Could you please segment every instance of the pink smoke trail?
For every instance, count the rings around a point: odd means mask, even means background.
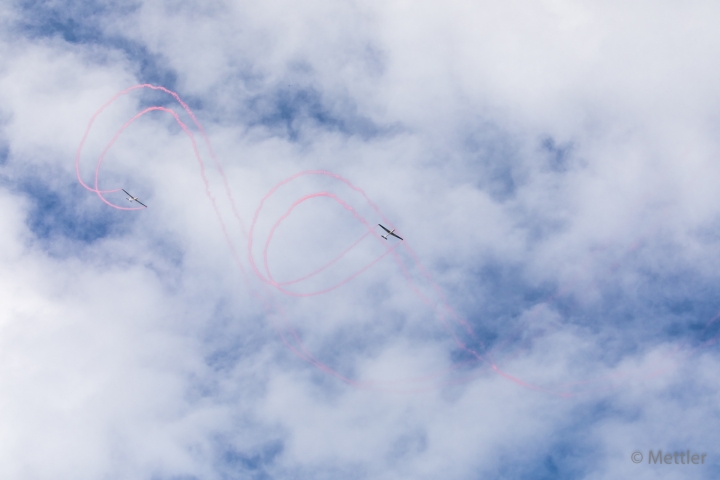
[[[172,96],[189,116],[199,132],[223,181],[223,186],[234,216],[244,231],[244,225],[240,216],[225,174],[213,151],[211,143],[202,126],[190,108],[176,93],[162,87],[144,84],[131,87],[116,94],[91,117],[76,154],[75,164],[78,181],[86,189],[97,194],[100,199],[110,207],[122,210],[135,210],[139,209],[119,206],[106,199],[104,194],[116,192],[121,189],[101,190],[99,186],[100,168],[107,153],[126,129],[145,114],[155,111],[169,113],[189,139],[198,164],[206,195],[210,201],[226,242],[230,248],[236,263],[248,283],[244,268],[231,239],[225,222],[210,187],[205,170],[205,165],[193,133],[174,110],[165,107],[157,106],[147,108],[137,114],[120,128],[103,150],[96,164],[94,186],[90,187],[82,179],[80,172],[80,162],[83,146],[96,119],[105,109],[122,96],[139,89],[150,89],[164,92]],[[340,175],[320,170],[300,172],[280,182],[261,200],[248,233],[248,256],[252,268],[258,278],[286,295],[300,296],[319,295],[341,287],[373,266],[388,254],[393,256],[413,290],[426,305],[437,310],[432,300],[420,291],[396,250],[400,244],[396,244],[366,266],[334,285],[321,291],[299,294],[287,290],[273,279],[267,264],[267,250],[275,230],[297,205],[311,198],[322,196],[331,198],[348,210],[367,227],[369,233],[380,239],[369,222],[358,214],[353,207],[335,195],[327,192],[310,195],[297,200],[286,214],[277,221],[266,241],[263,253],[266,276],[259,271],[252,255],[253,235],[258,216],[266,200],[285,184],[305,175],[320,175],[336,179],[360,194],[385,224],[393,228],[393,224],[383,215],[377,205],[368,198],[364,191]],[[293,328],[278,331],[284,344],[297,355],[323,371],[351,385],[361,388],[376,388],[384,382],[361,382],[350,379],[318,360],[307,351],[300,337]],[[466,327],[467,332],[473,333],[469,326],[447,303],[445,297],[407,244],[403,242],[402,246],[411,254],[415,264],[440,296],[445,311],[449,312],[452,318]],[[458,347],[464,349],[475,356],[478,361],[488,360],[467,347],[457,336],[450,326],[443,311],[437,311],[441,320],[451,333]],[[269,313],[279,306],[251,288],[253,294],[264,306]],[[539,387],[535,387],[505,373],[491,362],[491,367],[499,374],[520,385],[545,391]],[[311,274],[289,283],[297,283],[318,273],[337,260],[337,258]],[[394,383],[414,383],[434,376],[431,375]],[[358,241],[340,255],[338,260],[357,245]]]
[[[324,372],[354,387],[397,392],[419,392],[466,382],[478,377],[481,372],[458,378],[437,381],[448,374],[462,367],[462,363],[420,377],[382,381],[360,381],[349,378],[316,358],[307,349],[297,331],[289,324],[283,305],[275,300],[268,289],[272,288],[284,295],[299,297],[317,296],[342,287],[375,265],[388,255],[393,258],[411,290],[430,310],[435,312],[457,347],[471,356],[472,360],[465,364],[484,363],[496,374],[521,387],[566,398],[577,395],[569,390],[573,385],[586,382],[567,383],[551,389],[529,383],[500,369],[487,352],[482,354],[465,343],[457,334],[456,326],[485,349],[484,345],[476,336],[470,324],[451,307],[445,294],[429,273],[407,241],[397,243],[366,265],[334,284],[322,290],[300,293],[288,291],[285,286],[300,284],[324,271],[359,245],[365,238],[372,236],[379,241],[381,236],[375,231],[375,223],[364,218],[353,206],[335,194],[328,192],[318,192],[306,195],[293,202],[286,212],[277,219],[265,240],[262,252],[264,274],[257,266],[253,252],[254,237],[257,221],[266,203],[280,188],[301,177],[318,176],[330,178],[340,182],[359,194],[383,223],[391,228],[395,227],[362,190],[340,175],[322,170],[303,171],[277,183],[261,200],[247,232],[239,213],[225,173],[215,155],[209,137],[189,106],[175,93],[163,87],[146,84],[131,87],[116,94],[93,114],[84,133],[76,154],[75,163],[77,179],[84,188],[96,194],[108,206],[121,210],[140,210],[138,207],[122,207],[111,202],[104,196],[121,189],[101,190],[99,184],[100,168],[107,153],[126,129],[145,114],[156,111],[170,114],[188,138],[198,165],[206,196],[210,201],[226,242],[252,296],[262,304],[269,316],[276,312],[285,325],[281,327],[271,322],[284,345],[297,356]],[[297,206],[308,200],[321,197],[330,198],[347,210],[366,227],[367,232],[338,256],[309,274],[291,281],[277,282],[273,277],[268,264],[268,250],[276,230],[292,213]],[[225,195],[230,205],[233,216],[240,226],[243,236],[247,238],[247,257],[252,270],[264,290],[257,291],[250,282],[241,258],[236,249],[211,189],[206,173],[206,167],[193,132],[174,110],[159,106],[148,107],[127,121],[115,134],[99,156],[96,166],[93,187],[83,181],[80,171],[81,154],[95,120],[108,107],[122,96],[141,89],[160,91],[169,95],[182,107],[198,131],[221,178]],[[429,296],[423,292],[410,271],[410,267],[416,269],[435,295]],[[399,253],[401,249],[407,252],[408,264]]]
[[[439,287],[431,277],[407,242],[398,243],[373,262],[351,276],[326,289],[317,292],[301,293],[289,292],[272,278],[267,259],[268,248],[276,230],[298,205],[312,198],[323,197],[331,198],[353,214],[356,219],[361,222],[379,239],[380,235],[375,232],[372,225],[351,206],[334,194],[327,192],[319,192],[306,195],[295,201],[279,218],[272,227],[266,239],[262,253],[265,274],[262,273],[255,262],[252,250],[254,234],[258,219],[266,201],[283,186],[296,179],[306,175],[323,175],[339,180],[356,192],[360,193],[368,204],[388,225],[392,225],[374,203],[370,201],[364,191],[339,175],[324,171],[314,171],[300,172],[278,183],[263,197],[251,223],[248,244],[248,255],[252,269],[258,278],[286,295],[304,297],[322,294],[338,288],[369,268],[387,254],[391,253],[413,291],[430,309],[435,310],[446,329],[451,335],[457,347],[473,356],[477,362],[487,363],[495,373],[510,381],[526,388],[565,397],[571,394],[563,391],[558,392],[531,384],[505,372],[486,354],[484,355],[469,347],[458,337],[449,321],[448,316],[462,327],[471,337],[475,338],[474,332],[467,321],[454,311]],[[407,267],[394,249],[402,245],[410,253],[414,266],[418,267],[435,292],[439,294],[442,309],[437,308],[433,301],[417,287]],[[294,334],[295,341],[305,350],[298,336]],[[365,382],[361,385],[376,385],[380,382]],[[447,385],[460,383],[456,381],[441,383]],[[353,382],[354,386],[359,386],[357,382]],[[348,253],[349,249],[342,253]],[[396,381],[394,383],[404,383]]]

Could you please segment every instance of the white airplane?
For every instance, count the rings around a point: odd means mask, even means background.
[[[393,231],[387,229],[387,228],[380,224],[378,224],[381,228],[387,232],[387,234],[382,236],[385,240],[387,240],[389,235],[391,235],[401,240],[403,240],[403,238],[394,233],[395,231],[395,229],[391,230]]]
[[[144,207],[147,208],[147,206],[141,202],[139,201],[137,197],[134,197],[128,192],[123,189],[122,189],[128,196],[127,200],[131,202],[133,202],[133,201],[138,203]]]

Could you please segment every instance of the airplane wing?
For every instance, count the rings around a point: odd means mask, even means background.
[[[388,233],[390,233],[390,229],[389,231],[387,228],[380,224],[378,224],[379,226]]]
[[[126,193],[128,196],[132,197],[132,195],[128,192],[126,190],[122,189],[122,191]]]
[[[135,201],[141,205],[146,208],[149,208],[146,205],[139,201],[140,200],[135,199]]]
[[[391,235],[395,237],[401,239],[399,240],[403,240],[403,238],[395,234],[396,233],[389,232],[390,234]]]

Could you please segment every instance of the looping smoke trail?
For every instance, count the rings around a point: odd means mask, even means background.
[[[268,235],[263,252],[263,256],[265,276],[258,270],[251,252],[249,257],[254,270],[258,277],[265,281],[287,295],[302,297],[314,296],[330,292],[344,285],[354,278],[360,275],[383,258],[400,244],[396,244],[374,260],[345,279],[326,289],[308,293],[296,293],[288,291],[281,286],[291,283],[296,283],[309,278],[319,273],[344,256],[370,234],[374,234],[378,239],[379,236],[367,220],[359,215],[355,209],[336,195],[328,192],[319,192],[304,196],[292,204],[285,214],[282,215],[273,226]],[[353,213],[353,216],[364,224],[369,231],[354,243],[340,255],[317,270],[299,279],[281,284],[275,281],[270,271],[268,263],[268,250],[272,239],[276,230],[283,221],[288,218],[291,213],[297,206],[306,201],[317,197],[324,197],[332,199],[341,205],[347,210]]]
[[[156,111],[170,114],[189,139],[198,164],[206,195],[212,206],[234,260],[241,272],[251,295],[261,303],[270,317],[278,316],[283,326],[270,322],[282,341],[293,353],[328,374],[354,387],[395,392],[417,392],[470,381],[483,373],[476,373],[462,377],[446,378],[450,374],[468,364],[484,363],[499,376],[525,388],[567,398],[579,394],[573,392],[575,386],[599,381],[598,379],[585,382],[568,383],[551,389],[529,383],[500,369],[488,353],[482,353],[469,345],[456,333],[456,326],[485,351],[483,344],[476,336],[470,324],[451,307],[443,291],[435,282],[407,241],[397,243],[366,265],[333,285],[321,290],[302,293],[291,292],[284,287],[299,284],[319,274],[341,259],[368,237],[380,238],[374,227],[376,223],[369,221],[347,202],[335,194],[323,191],[306,195],[296,200],[273,225],[265,241],[262,252],[264,274],[257,266],[253,252],[254,237],[258,219],[267,201],[284,186],[297,179],[307,176],[318,176],[337,180],[360,195],[378,218],[392,229],[394,225],[367,196],[364,191],[340,175],[322,170],[302,171],[278,183],[260,200],[248,232],[239,213],[225,174],[213,151],[210,140],[189,106],[175,93],[163,87],[146,84],[131,87],[116,94],[91,117],[77,151],[75,161],[77,179],[84,188],[94,193],[110,207],[122,210],[139,210],[139,207],[123,207],[110,202],[104,195],[120,191],[120,188],[105,190],[99,188],[100,168],[107,153],[126,129],[144,115]],[[289,324],[283,304],[274,299],[270,288],[287,296],[304,297],[321,295],[343,286],[388,256],[393,258],[409,287],[430,311],[434,311],[459,350],[468,354],[471,359],[420,377],[385,381],[360,381],[349,378],[314,357],[305,346],[298,332]],[[365,226],[366,233],[336,257],[321,267],[302,277],[287,282],[276,282],[268,266],[268,249],[277,229],[291,214],[297,206],[308,200],[322,197],[331,199],[350,212],[354,218]],[[80,170],[81,153],[97,116],[120,97],[142,88],[164,92],[172,97],[190,118],[203,140],[223,183],[223,188],[233,215],[247,241],[247,259],[254,275],[260,281],[261,291],[255,288],[247,275],[245,267],[228,232],[225,221],[212,194],[203,159],[192,131],[174,110],[160,106],[148,107],[134,116],[118,130],[103,150],[97,161],[93,186],[83,181]],[[435,299],[423,292],[409,269],[414,268],[434,293]],[[400,256],[400,248],[408,255]],[[608,389],[595,389],[596,393]]]
[[[174,110],[159,106],[148,107],[127,121],[115,134],[102,151],[97,161],[93,186],[89,186],[82,178],[80,170],[80,161],[84,145],[96,119],[102,112],[119,98],[135,90],[149,89],[166,93],[174,98],[191,119],[200,134],[221,177],[226,196],[248,242],[248,260],[255,275],[265,284],[286,295],[297,296],[313,296],[322,294],[341,287],[367,270],[389,254],[393,257],[412,290],[430,309],[434,310],[453,338],[458,348],[466,351],[474,357],[474,362],[488,362],[493,371],[515,383],[532,389],[551,392],[518,379],[502,371],[489,358],[468,347],[458,336],[450,323],[451,319],[461,325],[470,336],[474,336],[470,325],[450,307],[441,289],[433,282],[431,277],[407,242],[401,242],[386,250],[382,255],[338,283],[323,290],[299,294],[286,290],[285,286],[298,283],[318,274],[345,255],[369,235],[380,238],[370,222],[364,218],[349,204],[333,193],[321,192],[305,196],[295,201],[288,211],[275,223],[265,243],[263,254],[265,275],[259,270],[252,253],[254,231],[260,213],[267,200],[283,186],[303,176],[317,175],[335,179],[361,195],[365,201],[385,224],[394,229],[393,224],[367,196],[364,191],[340,175],[321,170],[300,172],[278,183],[262,198],[253,218],[249,232],[245,230],[225,174],[213,151],[211,143],[202,126],[186,103],[175,93],[163,87],[146,84],[131,87],[116,94],[92,115],[76,153],[75,163],[77,179],[84,188],[94,193],[110,207],[122,210],[137,210],[141,208],[116,205],[106,198],[105,194],[116,192],[121,189],[99,189],[100,168],[106,155],[124,131],[133,123],[144,115],[156,111],[170,114],[191,142],[192,149],[198,164],[206,195],[211,203],[235,262],[241,270],[252,295],[262,303],[268,313],[279,312],[282,319],[287,318],[282,305],[273,301],[270,296],[253,288],[247,278],[244,266],[235,248],[222,215],[212,194],[205,170],[205,164],[199,151],[195,135]],[[329,197],[351,212],[355,218],[363,223],[367,229],[367,233],[337,257],[310,274],[292,281],[279,283],[274,280],[267,264],[267,251],[275,231],[282,221],[287,218],[295,207],[303,202],[316,197]],[[359,381],[348,378],[317,359],[306,349],[297,331],[287,324],[282,328],[274,325],[282,341],[293,353],[325,372],[353,386],[392,391],[422,391],[442,385],[449,385],[469,381],[473,376],[438,382],[436,380],[451,371],[460,368],[461,364],[421,377],[383,382],[377,381]],[[440,306],[420,290],[396,249],[401,246],[409,254],[413,264],[440,298]],[[401,385],[429,383],[430,387],[397,388]]]
[[[468,346],[456,333],[453,325],[458,325],[484,350],[483,342],[477,339],[469,323],[452,309],[440,287],[435,283],[414,252],[407,241],[397,243],[372,262],[350,276],[328,288],[314,292],[300,293],[291,292],[284,288],[285,284],[295,283],[308,278],[323,270],[343,256],[358,244],[359,240],[337,257],[319,269],[293,282],[278,283],[273,277],[268,264],[268,250],[275,232],[280,225],[293,211],[300,204],[313,198],[323,197],[330,198],[352,213],[354,217],[364,225],[368,231],[362,238],[371,233],[378,241],[381,237],[376,231],[373,224],[359,214],[356,209],[333,193],[325,192],[318,192],[306,195],[293,202],[286,212],[282,214],[272,226],[266,238],[262,252],[264,274],[258,266],[253,255],[254,236],[259,217],[267,201],[282,187],[303,176],[323,176],[338,180],[362,196],[364,200],[390,229],[395,227],[382,213],[376,204],[369,199],[364,191],[340,175],[320,170],[311,170],[298,173],[276,184],[261,200],[250,225],[248,243],[248,256],[252,270],[259,279],[284,294],[299,297],[309,297],[329,292],[345,284],[389,254],[391,254],[411,289],[426,306],[437,313],[440,320],[453,339],[457,348],[469,354],[473,359],[471,363],[487,363],[494,372],[504,378],[523,387],[565,397],[573,394],[563,391],[555,391],[531,384],[505,372],[493,361],[489,354],[482,354],[477,350]],[[461,367],[461,364],[440,373],[409,379],[384,382],[375,381],[359,382],[349,380],[325,365],[313,359],[312,363],[348,382],[355,386],[388,390],[383,384],[391,383],[396,392],[401,384],[413,384],[432,381],[432,387],[417,387],[403,388],[402,391],[422,391],[432,388],[468,382],[479,374],[454,379],[437,381],[439,377]],[[402,248],[409,254],[412,266],[418,269],[440,300],[436,302],[421,291],[409,270],[408,266],[397,252],[396,248]],[[309,355],[296,332],[288,327],[299,349]]]

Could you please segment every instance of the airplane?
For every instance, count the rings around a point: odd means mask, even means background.
[[[403,238],[399,236],[394,233],[395,229],[391,230],[393,231],[387,229],[387,228],[380,224],[378,224],[381,228],[387,232],[387,234],[382,236],[385,240],[387,240],[389,235],[391,235],[401,240],[403,240]]]
[[[133,202],[133,201],[138,203],[144,207],[147,208],[147,206],[141,202],[139,201],[137,197],[133,197],[130,193],[123,189],[122,189],[128,196],[127,200],[131,202]]]

